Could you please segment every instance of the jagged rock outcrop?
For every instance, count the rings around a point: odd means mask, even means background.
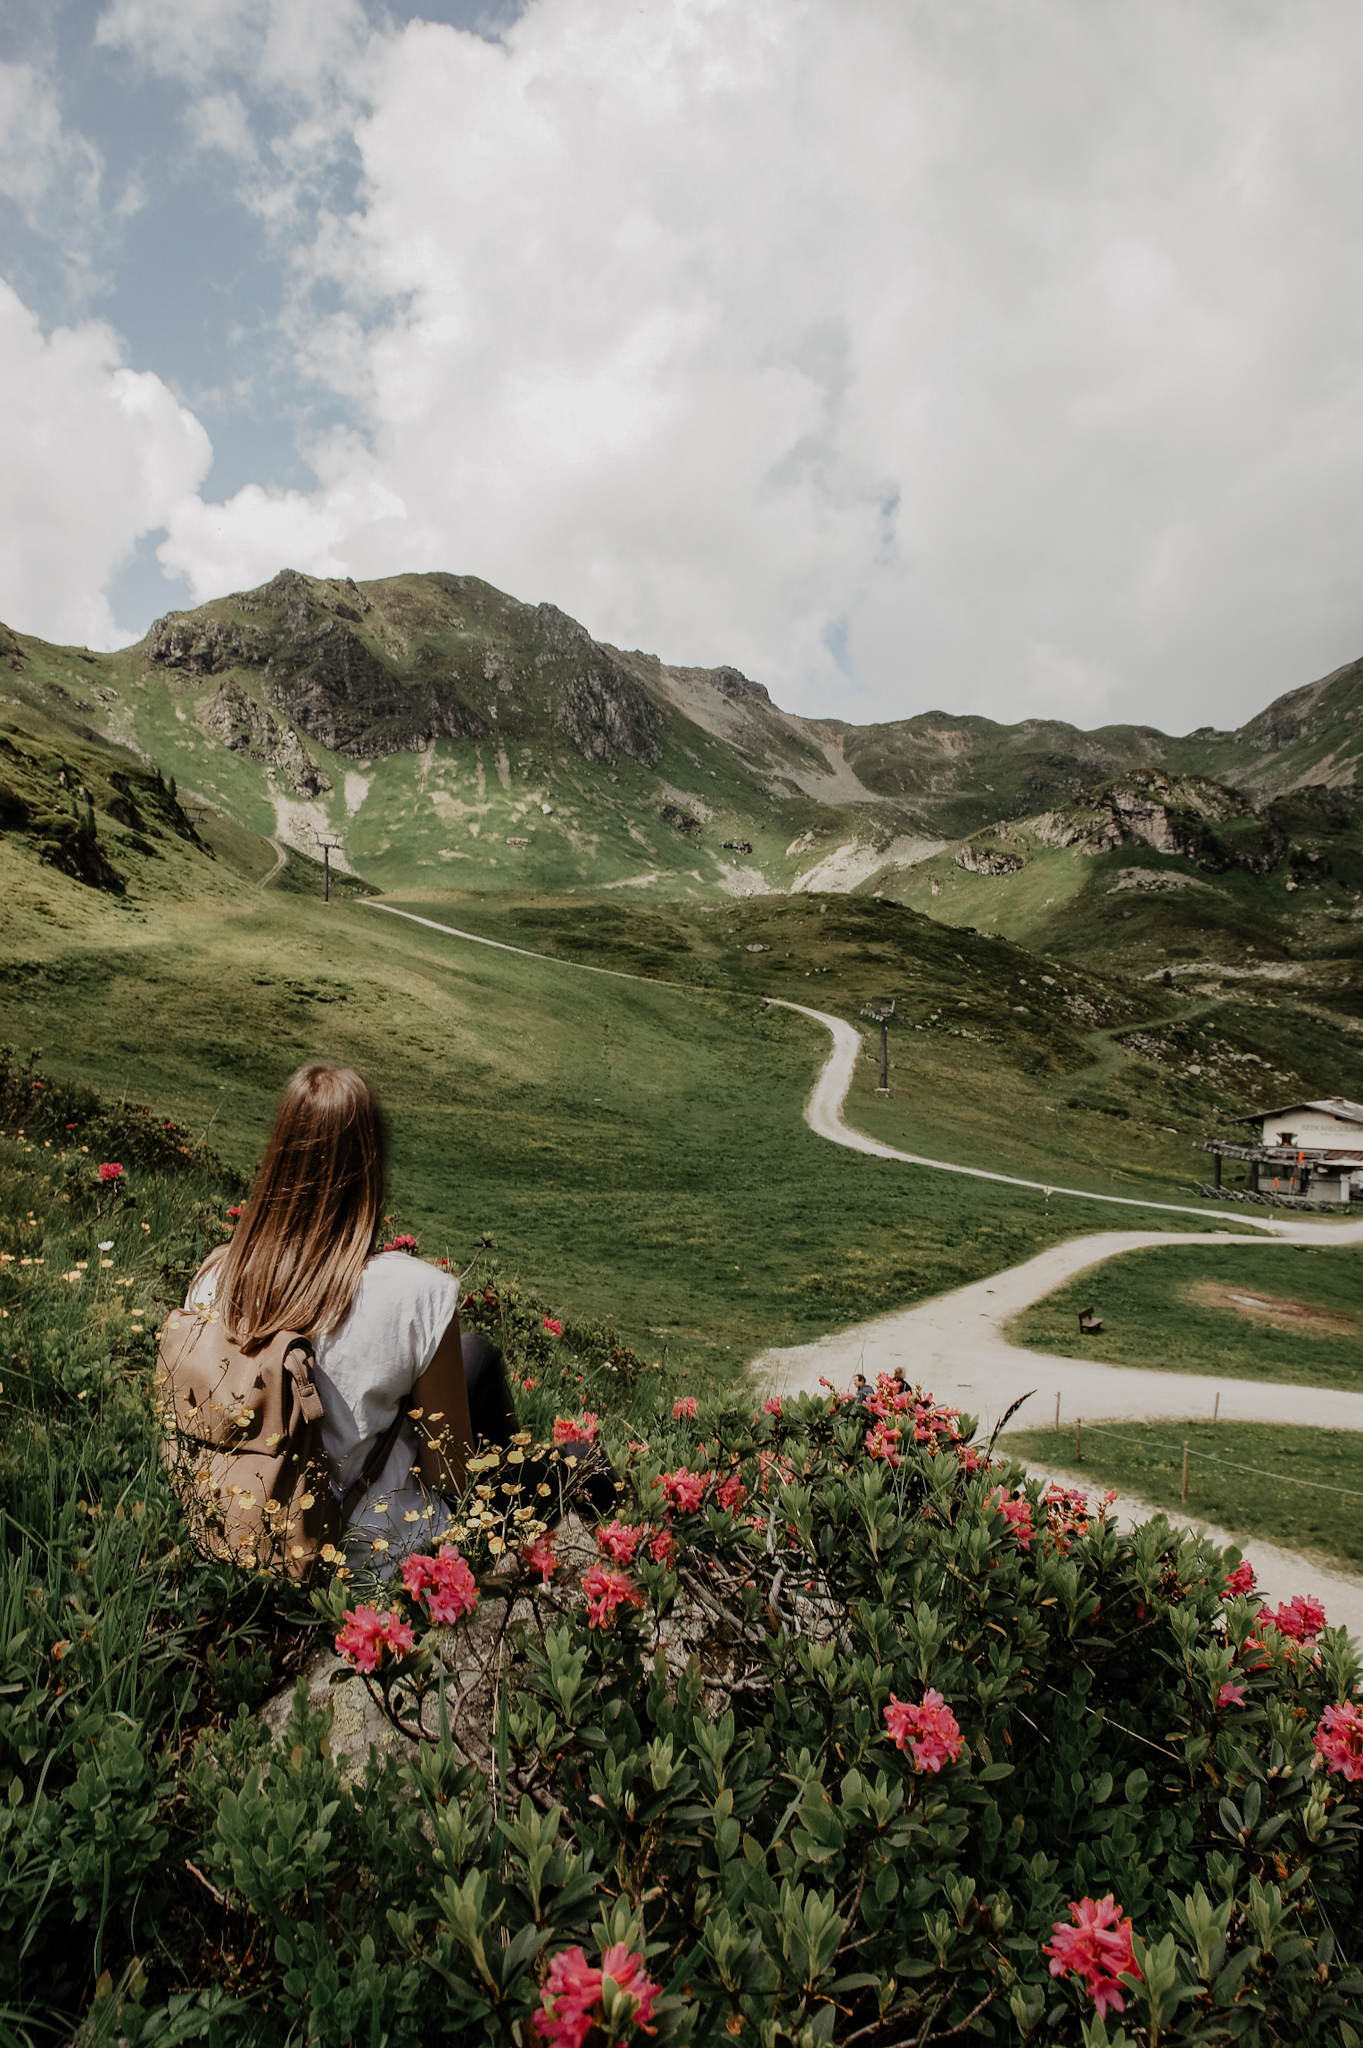
[[[953,856],[954,864],[965,871],[985,876],[1000,876],[1020,871],[1027,864],[1020,854],[1008,852],[1001,849],[970,843],[958,849]]]
[[[280,772],[299,795],[310,798],[332,790],[332,780],[307,752],[292,727],[277,720],[267,707],[248,697],[237,685],[228,682],[201,708],[198,721],[203,730],[231,750]]]
[[[625,671],[595,666],[578,675],[564,678],[557,687],[553,721],[586,759],[612,761],[622,754],[645,767],[654,766],[663,753],[664,718],[642,688]]]

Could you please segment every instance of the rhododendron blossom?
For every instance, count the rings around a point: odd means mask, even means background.
[[[938,1773],[946,1762],[954,1762],[961,1754],[964,1744],[960,1727],[940,1692],[928,1687],[920,1705],[898,1700],[893,1694],[884,1712],[888,1733],[900,1750],[908,1746],[916,1770]]]
[[[782,1415],[782,1405],[780,1397],[772,1396],[764,1402],[762,1412],[778,1417]]]
[[[612,1624],[617,1608],[626,1604],[640,1609],[643,1605],[643,1596],[631,1580],[622,1572],[610,1569],[598,1561],[591,1566],[583,1578],[583,1590],[586,1600],[587,1621],[590,1628],[607,1628]]]
[[[542,1329],[555,1338],[562,1336],[562,1323],[560,1319],[547,1317],[542,1317]]]
[[[716,1501],[720,1508],[727,1512],[737,1512],[747,1500],[747,1490],[738,1474],[734,1473],[716,1488]]]
[[[664,1528],[656,1532],[649,1543],[649,1552],[653,1561],[665,1567],[670,1567],[681,1547],[674,1533],[669,1529]]]
[[[694,1513],[699,1509],[707,1482],[704,1474],[691,1473],[684,1465],[675,1472],[662,1474],[662,1481],[669,1504],[683,1513]]]
[[[535,2022],[537,2033],[554,2048],[581,2048],[593,2026],[604,2019],[603,1982],[608,1976],[618,1989],[636,2002],[632,2023],[648,2032],[655,2031],[650,2024],[660,1987],[646,1975],[643,1958],[629,1950],[625,1943],[617,1943],[605,1950],[600,1970],[588,1963],[581,1946],[562,1951],[552,1959]]]
[[[1243,1704],[1245,1696],[1244,1687],[1227,1680],[1220,1687],[1217,1700],[1218,1707]]]
[[[1132,1924],[1110,1894],[1097,1901],[1087,1898],[1069,1903],[1074,1924],[1053,1923],[1055,1940],[1042,1949],[1050,1958],[1050,1973],[1055,1978],[1071,1973],[1082,1977],[1101,2019],[1110,2011],[1125,2011],[1120,1973],[1141,1977],[1132,1948]]]
[[[884,1461],[894,1468],[902,1462],[898,1452],[900,1430],[879,1421],[866,1437],[864,1447],[869,1457]]]
[[[98,1177],[101,1182],[111,1182],[122,1178],[124,1170],[121,1164],[116,1162],[105,1162],[100,1165],[98,1171]]]
[[[1352,1701],[1325,1707],[1314,1737],[1315,1746],[1325,1760],[1329,1772],[1341,1774],[1349,1783],[1363,1780],[1363,1713]]]
[[[1275,1611],[1264,1605],[1256,1617],[1258,1624],[1275,1626],[1281,1635],[1295,1641],[1308,1642],[1318,1636],[1326,1625],[1326,1615],[1322,1604],[1312,1596],[1298,1594]]]
[[[336,1653],[362,1673],[372,1673],[378,1669],[385,1650],[395,1656],[400,1656],[415,1648],[414,1630],[394,1612],[380,1612],[368,1606],[345,1611],[343,1627],[335,1639]]]
[[[644,1528],[622,1524],[617,1517],[608,1525],[596,1529],[596,1543],[618,1566],[632,1563],[637,1549],[646,1532]]]
[[[478,1591],[471,1569],[454,1546],[445,1543],[437,1556],[411,1555],[403,1562],[402,1575],[404,1587],[412,1596],[425,1604],[434,1623],[451,1624],[478,1606]]]
[[[1031,1519],[1031,1504],[1023,1495],[1012,1499],[1006,1496],[1002,1488],[997,1488],[988,1497],[988,1502],[1004,1516],[1017,1540],[1019,1549],[1026,1551],[1030,1549],[1034,1532]]]
[[[1224,1597],[1231,1598],[1247,1595],[1254,1589],[1255,1574],[1253,1568],[1246,1560],[1227,1576],[1224,1589]]]
[[[693,1419],[697,1411],[697,1399],[693,1396],[677,1397],[674,1403],[672,1413],[673,1419]]]
[[[599,1417],[595,1412],[587,1411],[575,1421],[560,1417],[555,1419],[553,1427],[553,1442],[559,1445],[577,1441],[594,1442],[599,1426]]]

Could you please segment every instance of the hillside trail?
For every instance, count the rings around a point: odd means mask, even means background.
[[[1152,1245],[1261,1243],[1262,1237],[1222,1232],[1111,1231],[1077,1237],[987,1279],[804,1345],[768,1350],[752,1368],[775,1391],[815,1391],[823,1379],[845,1388],[859,1369],[872,1376],[902,1363],[909,1379],[931,1386],[938,1398],[977,1415],[991,1429],[1015,1400],[1036,1390],[1036,1407],[1018,1416],[1018,1429],[1051,1419],[1057,1393],[1064,1421],[1082,1415],[1093,1421],[1156,1415],[1208,1419],[1218,1392],[1226,1420],[1290,1421],[1363,1429],[1363,1395],[1274,1383],[1237,1381],[1036,1355],[1007,1343],[1001,1326],[1066,1279],[1121,1252]],[[767,999],[822,1024],[834,1041],[803,1110],[811,1130],[829,1141],[869,1155],[1060,1196],[1207,1218],[1207,1208],[1066,1189],[899,1151],[847,1125],[841,1114],[862,1045],[860,1032],[840,1018],[784,999]],[[1363,1635],[1363,1583],[1295,1553],[1255,1542],[1252,1549],[1266,1597],[1287,1599],[1295,1591],[1314,1592],[1353,1632]],[[553,957],[465,931],[382,902],[363,905],[471,943],[580,971],[666,987],[650,978]],[[1363,1225],[1326,1225],[1224,1215],[1282,1242],[1338,1244],[1363,1242]],[[1115,1511],[1124,1520],[1147,1520],[1156,1510],[1133,1496],[1123,1496]],[[1213,1531],[1213,1540],[1230,1543],[1230,1534]]]
[[[287,850],[276,837],[269,836],[268,841],[275,853],[275,864],[261,879],[257,885],[258,890],[264,891],[287,863]]]

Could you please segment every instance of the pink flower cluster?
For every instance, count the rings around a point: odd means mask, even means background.
[[[708,1482],[705,1474],[691,1472],[683,1466],[671,1473],[663,1473],[662,1480],[669,1506],[682,1513],[690,1514],[698,1511]]]
[[[693,1396],[683,1396],[675,1399],[672,1413],[673,1419],[692,1419],[696,1416],[697,1408],[697,1399]]]
[[[954,1715],[938,1690],[927,1688],[920,1706],[893,1696],[884,1711],[888,1734],[902,1752],[908,1745],[915,1769],[937,1773],[945,1763],[956,1761],[964,1746],[962,1733]]]
[[[606,1949],[600,1970],[588,1963],[581,1946],[559,1952],[551,1962],[536,2023],[538,2033],[554,2048],[581,2048],[596,2022],[604,2019],[603,1984],[606,1977],[636,2002],[633,2023],[649,2032],[656,2031],[649,2025],[660,1987],[647,1976],[642,1957],[630,1951],[623,1942]]]
[[[773,1395],[764,1402],[762,1412],[780,1418],[783,1412],[781,1399]]]
[[[594,1411],[585,1411],[578,1419],[556,1418],[553,1427],[553,1442],[558,1445],[577,1441],[594,1442],[599,1428],[599,1417]]]
[[[542,1317],[542,1327],[547,1333],[556,1338],[561,1337],[562,1333],[562,1323],[560,1319],[548,1317]]]
[[[1218,1693],[1217,1703],[1218,1707],[1223,1707],[1242,1704],[1245,1697],[1244,1687],[1230,1681],[1225,1681],[1221,1686]]]
[[[1272,1625],[1282,1635],[1293,1641],[1309,1642],[1319,1635],[1326,1625],[1326,1615],[1322,1604],[1312,1596],[1298,1595],[1275,1611],[1264,1605],[1255,1618],[1259,1625]]]
[[[414,1254],[417,1250],[418,1242],[415,1236],[408,1234],[400,1234],[384,1245],[383,1250],[388,1251],[400,1251]]]
[[[1341,1775],[1350,1783],[1363,1780],[1363,1714],[1353,1702],[1325,1707],[1314,1737],[1315,1746],[1325,1760],[1328,1770]]]
[[[124,1169],[120,1163],[112,1162],[105,1162],[100,1165],[98,1171],[98,1177],[100,1181],[105,1183],[115,1181],[123,1177]]]
[[[598,1561],[589,1568],[583,1580],[588,1626],[595,1629],[603,1629],[612,1626],[617,1608],[623,1605],[643,1608],[643,1596],[630,1578],[623,1572],[609,1568]]]
[[[1253,1591],[1255,1579],[1254,1569],[1246,1560],[1227,1576],[1224,1589],[1224,1598],[1233,1598],[1247,1595]]]
[[[383,1612],[363,1606],[345,1612],[343,1627],[335,1639],[336,1653],[362,1673],[372,1673],[378,1669],[385,1651],[397,1658],[414,1649],[416,1640],[412,1628],[393,1612]]]
[[[718,1506],[725,1512],[737,1512],[747,1500],[747,1490],[738,1474],[734,1473],[717,1487],[715,1496]]]
[[[1073,1973],[1082,1978],[1102,2019],[1111,2010],[1121,2013],[1125,2008],[1120,1973],[1140,1977],[1132,1946],[1132,1924],[1110,1894],[1097,1901],[1090,1898],[1070,1902],[1073,1924],[1053,1923],[1054,1941],[1042,1949],[1050,1958],[1050,1973],[1054,1978]]]
[[[1046,1535],[1060,1552],[1065,1553],[1073,1540],[1081,1539],[1087,1534],[1089,1526],[1088,1498],[1085,1492],[1065,1488],[1053,1481],[1047,1488],[1043,1503],[1046,1520]]]
[[[1031,1516],[1031,1504],[1025,1496],[1009,1497],[1001,1486],[989,1493],[987,1504],[994,1506],[1004,1517],[1017,1540],[1019,1549],[1025,1551],[1030,1550],[1034,1534]]]
[[[898,1447],[901,1434],[900,1430],[881,1419],[868,1433],[863,1447],[871,1458],[884,1461],[893,1468],[901,1463]]]
[[[406,1557],[402,1569],[402,1583],[411,1596],[425,1605],[434,1624],[451,1624],[462,1615],[473,1612],[478,1603],[478,1591],[471,1568],[452,1544],[443,1544],[437,1556],[416,1554]]]
[[[530,1569],[540,1571],[542,1587],[547,1587],[557,1563],[553,1533],[547,1533],[539,1536],[522,1548],[519,1554],[522,1563]]]

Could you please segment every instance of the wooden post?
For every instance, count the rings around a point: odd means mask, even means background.
[[[324,903],[329,903],[329,894],[330,872],[329,861],[330,845],[327,841],[323,843],[324,860]]]
[[[1215,1397],[1213,1418],[1212,1418],[1214,1425],[1217,1421],[1219,1416],[1219,1389]]]
[[[1060,1425],[1060,1411],[1061,1399],[1060,1392],[1057,1390],[1055,1405],[1055,1428],[1058,1432]]]
[[[1222,1156],[1219,1152],[1214,1154],[1214,1186],[1219,1194],[1222,1186]]]
[[[888,1092],[888,1018],[882,1018],[881,1023],[881,1040],[879,1086],[880,1092]]]
[[[1185,1440],[1183,1446],[1182,1490],[1181,1497],[1183,1504],[1188,1502],[1190,1451],[1189,1442]]]
[[[1076,1417],[1076,1462],[1082,1462],[1082,1417]]]

